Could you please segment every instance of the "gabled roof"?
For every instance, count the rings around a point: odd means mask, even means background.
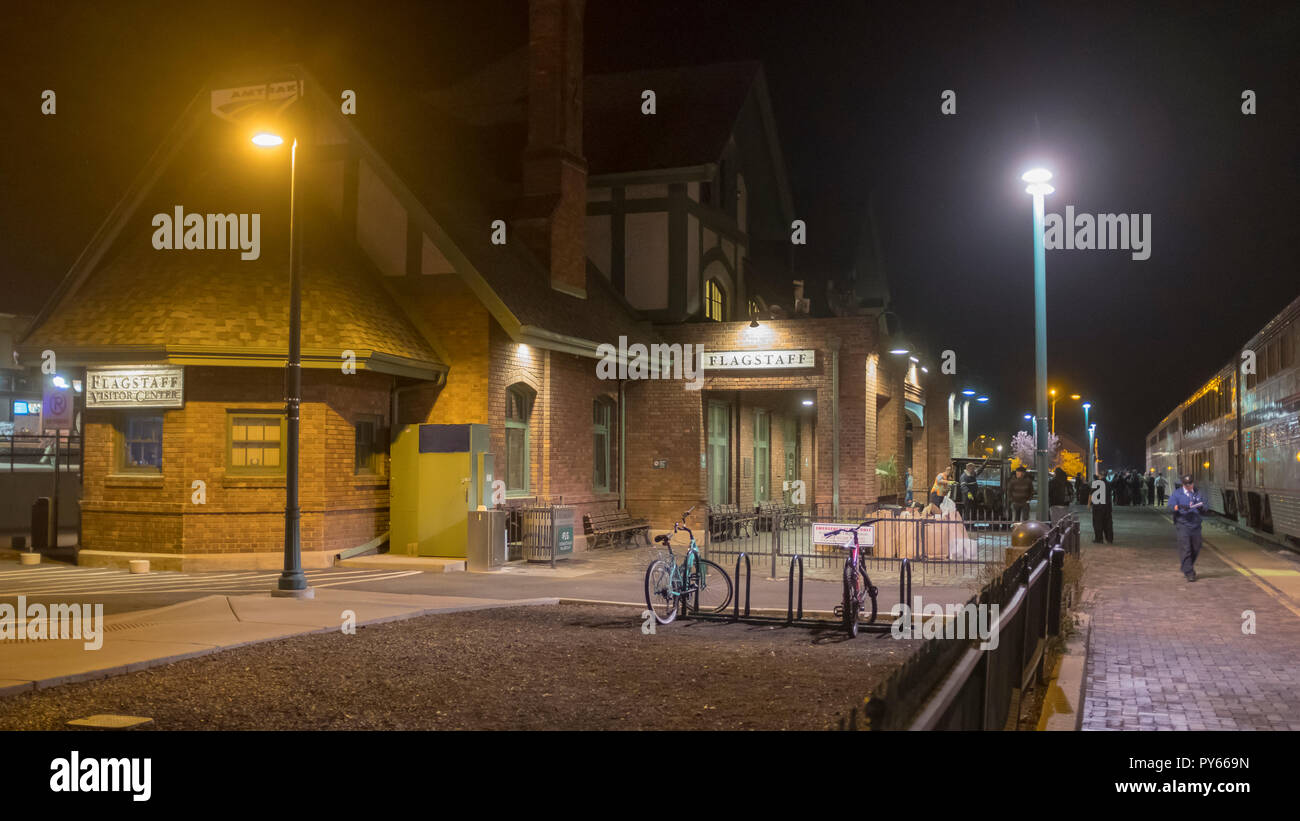
[[[180,204],[193,213],[200,198],[181,199],[166,183],[212,161],[215,144],[203,136],[222,129],[208,109],[208,90],[201,91],[71,269],[22,342],[30,358],[46,344],[103,358],[111,347],[142,362],[147,355],[166,361],[219,361],[233,345],[250,361],[282,362],[287,322],[286,249],[275,249],[273,226],[263,222],[263,255],[258,262],[242,261],[233,252],[157,251],[149,244],[151,215]],[[356,116],[344,116],[307,71],[295,68],[304,81],[305,97],[397,197],[412,219],[514,340],[594,357],[597,345],[623,336],[649,342],[657,337],[598,273],[589,271],[586,300],[550,289],[547,271],[516,241],[500,247],[490,242],[492,220],[510,220],[520,151],[513,149],[517,126],[505,127],[499,145],[485,144],[481,131],[468,132],[408,97],[388,100],[370,93]],[[331,224],[321,208],[308,207],[304,268],[304,364],[311,366],[314,354],[337,367],[339,350],[351,347],[360,357],[373,349],[372,368],[427,377],[446,370],[435,339],[424,338],[388,289],[356,279],[357,270],[382,279],[341,226]],[[231,181],[213,212],[230,213],[229,198],[245,189],[246,157],[207,177],[211,185],[224,173]],[[271,215],[266,203],[285,198],[283,177],[246,210]],[[163,305],[190,302],[195,307],[167,313]],[[425,287],[436,288],[436,277],[424,277]],[[125,286],[113,287],[114,278],[125,278]]]
[[[435,104],[404,96],[388,99],[371,94],[371,102],[354,117],[332,116],[348,140],[356,145],[367,160],[380,166],[382,176],[424,230],[513,340],[594,356],[596,346],[623,337],[648,343],[658,338],[652,329],[598,272],[588,269],[586,300],[550,288],[549,273],[518,240],[494,246],[491,225],[497,219],[510,223],[520,190],[518,175],[527,132],[522,123],[495,123],[486,127],[463,123],[443,113]]]
[[[62,362],[81,364],[113,361],[282,365],[288,345],[288,288],[287,170],[283,155],[260,162],[230,147],[229,135],[205,109],[193,106],[82,254],[19,345],[30,360],[46,347],[58,351]],[[373,279],[380,274],[323,208],[301,202],[304,235],[302,347],[305,366],[338,367],[343,350],[354,351],[359,368],[434,380],[447,369],[440,356]],[[155,214],[173,215],[177,204],[188,214],[260,214],[260,252],[257,260],[242,260],[238,250],[158,250],[153,244]]]

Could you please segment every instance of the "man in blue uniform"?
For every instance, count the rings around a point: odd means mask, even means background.
[[[1209,513],[1208,501],[1195,489],[1192,475],[1183,475],[1182,485],[1174,490],[1167,507],[1173,514],[1179,549],[1182,570],[1188,582],[1195,582],[1197,578],[1194,565],[1202,546],[1202,532],[1201,525],[1203,517]]]

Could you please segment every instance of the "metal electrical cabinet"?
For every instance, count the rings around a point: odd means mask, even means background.
[[[392,445],[390,493],[390,553],[460,558],[467,556],[468,512],[490,501],[493,476],[493,456],[489,451],[489,426],[485,424],[422,424],[405,427]]]

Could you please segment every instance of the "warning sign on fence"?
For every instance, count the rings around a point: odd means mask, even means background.
[[[855,523],[813,523],[812,540],[814,544],[847,547],[852,545],[853,534],[849,531],[830,536],[826,534],[839,529],[850,529],[854,527]],[[870,546],[874,544],[874,525],[860,525],[858,529],[858,545],[863,546]]]

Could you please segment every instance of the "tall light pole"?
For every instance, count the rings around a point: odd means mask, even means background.
[[[1096,452],[1095,443],[1096,423],[1092,423],[1088,429],[1089,447],[1089,461],[1092,467],[1092,473],[1094,477],[1098,474],[1099,469],[1095,456]]]
[[[284,520],[284,565],[272,597],[314,598],[314,591],[307,583],[301,561],[299,486],[299,459],[301,380],[301,291],[300,278],[302,243],[301,227],[296,201],[296,159],[299,141],[295,137],[291,145],[290,170],[290,240],[289,246],[290,300],[288,355],[286,366],[286,414],[287,422],[286,463],[286,498]],[[251,139],[255,145],[268,148],[282,145],[284,138],[267,132],[260,132]]]
[[[1031,170],[1022,175],[1022,180],[1029,183],[1025,191],[1033,197],[1033,230],[1035,309],[1036,387],[1038,424],[1036,434],[1036,460],[1038,495],[1038,516],[1041,521],[1049,521],[1048,488],[1048,454],[1046,314],[1045,246],[1044,241],[1044,197],[1055,190],[1048,183],[1052,176],[1049,171],[1040,168]]]
[[[1084,411],[1085,433],[1085,440],[1088,446],[1088,459],[1085,463],[1090,463],[1092,454],[1091,439],[1091,427],[1089,424],[1089,414],[1091,402],[1084,402],[1082,406]],[[1091,480],[1091,471],[1085,479]]]

